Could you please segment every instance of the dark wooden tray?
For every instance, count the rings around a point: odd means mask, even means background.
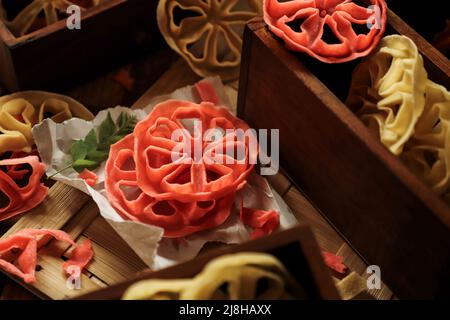
[[[430,298],[449,295],[450,281],[450,208],[425,185],[416,178],[399,159],[390,153],[369,131],[363,124],[342,102],[348,93],[352,71],[357,62],[334,65],[326,65],[286,50],[284,46],[268,29],[262,19],[256,19],[248,23],[245,31],[238,106],[238,115],[255,128],[280,128],[280,154],[281,164],[291,178],[365,259],[367,263],[380,266],[383,280],[399,298]],[[427,70],[434,81],[450,88],[450,63],[447,59],[393,13],[389,12],[389,33],[405,34],[413,38],[424,57]]]
[[[92,78],[93,74],[106,70],[155,47],[162,43],[156,21],[156,11],[157,1],[151,0],[107,0],[97,6],[86,10],[82,15],[81,30],[69,30],[64,20],[17,38],[8,29],[0,20],[0,81],[8,90],[13,91],[28,89],[36,89],[59,90],[62,86],[67,87],[75,83],[80,83],[86,78]]]
[[[190,278],[199,273],[209,261],[216,257],[226,254],[241,252],[266,252],[274,255],[283,263],[288,270],[305,289],[309,298],[315,300],[319,299],[338,300],[339,296],[333,283],[329,272],[324,264],[319,248],[309,227],[304,226],[300,226],[290,230],[277,233],[265,238],[256,240],[235,246],[228,246],[213,250],[190,261],[156,272],[144,272],[134,279],[97,291],[74,298],[77,300],[115,300],[120,299],[127,288],[134,283],[146,279],[167,279]]]

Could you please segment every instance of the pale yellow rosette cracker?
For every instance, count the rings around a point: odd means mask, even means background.
[[[440,85],[428,80],[425,91],[426,101],[424,111],[417,123],[415,133],[412,139],[405,148],[402,158],[411,170],[437,193],[443,196],[446,201],[450,203],[450,92]]]
[[[423,111],[425,100],[424,93],[427,74],[424,68],[422,59],[413,41],[406,37],[395,35],[382,38],[377,52],[358,65],[354,72],[350,92],[346,103],[379,138],[384,145],[395,155],[401,154],[404,146],[414,133],[415,124]]]
[[[428,77],[423,64],[423,60],[415,44],[409,38],[397,35],[384,37],[380,45],[379,51],[360,64],[355,71],[347,104],[379,137],[382,143],[396,155],[400,156],[407,166],[434,191],[450,203],[450,93],[446,88],[431,81]]]
[[[278,259],[268,254],[260,253],[238,253],[217,258],[208,263],[198,275],[191,279],[165,280],[155,279],[147,280],[133,284],[125,293],[122,299],[129,300],[173,299],[180,300],[251,300],[284,299],[306,297],[304,292]]]
[[[15,93],[10,95],[0,97],[0,155],[6,152],[11,152],[22,151],[27,153],[31,152],[34,143],[32,135],[32,129],[35,124],[40,123],[43,119],[48,117],[57,122],[62,122],[73,117],[89,120],[94,118],[93,114],[80,103],[69,97],[57,94],[38,91],[27,91]]]
[[[243,28],[246,22],[262,13],[262,0],[160,0],[157,11],[157,17],[160,30],[169,46],[183,57],[188,63],[194,72],[203,77],[219,75],[224,81],[238,79],[240,66]]]

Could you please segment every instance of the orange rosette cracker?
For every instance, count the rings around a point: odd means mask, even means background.
[[[246,180],[253,169],[249,139],[244,137],[240,143],[236,136],[237,129],[245,131],[249,128],[245,123],[231,115],[226,109],[209,103],[197,104],[185,101],[170,100],[157,105],[150,115],[137,125],[134,132],[111,147],[110,154],[106,165],[105,186],[108,198],[114,207],[124,219],[145,223],[162,227],[165,231],[164,236],[170,238],[180,238],[204,230],[211,229],[224,223],[230,215],[236,192],[246,184]],[[236,159],[226,153],[227,148],[234,151],[240,148],[244,159]],[[197,120],[202,122],[202,128],[193,132],[186,128]],[[201,155],[193,156],[194,143],[199,143]],[[208,134],[214,131],[216,140],[210,142]],[[180,140],[175,139],[177,132]]]
[[[109,200],[123,218],[127,220],[135,221],[158,226],[165,229],[164,236],[170,238],[182,237],[197,232],[211,228],[221,224],[228,218],[230,211],[234,195],[217,201],[201,202],[196,201],[185,203],[174,200],[165,200],[159,201],[149,196],[143,192],[139,186],[136,176],[136,172],[134,158],[134,144],[135,136],[131,134],[111,147],[109,159],[106,166],[105,185]]]
[[[387,7],[384,0],[369,0],[367,6],[362,6],[351,0],[295,0],[291,1],[269,0],[264,0],[264,19],[273,33],[284,41],[288,49],[299,52],[303,52],[325,63],[342,63],[366,56],[377,46],[384,32],[387,18]]]
[[[41,183],[41,178],[45,171],[45,165],[39,162],[38,156],[29,156],[23,158],[0,160],[0,200],[1,204],[0,209],[0,221],[7,219],[30,210],[40,204],[46,198],[49,189]]]
[[[84,241],[81,245],[77,245],[68,234],[60,230],[38,229],[24,229],[6,238],[0,240],[0,268],[12,275],[20,278],[26,283],[32,283],[36,282],[35,272],[38,260],[37,251],[48,242],[50,238],[54,238],[58,241],[62,241],[67,243],[75,248],[71,253],[69,259],[63,264],[63,268],[69,276],[77,271],[81,272],[84,267],[91,261],[93,254],[92,246],[89,240]]]
[[[248,139],[238,139],[238,131],[248,133],[250,129],[246,123],[233,116],[226,108],[214,106],[210,103],[195,104],[187,101],[170,100],[157,106],[149,116],[138,124],[135,129],[135,135],[141,138],[135,140],[135,152],[137,175],[142,190],[147,194],[162,200],[167,199],[206,201],[220,197],[242,188],[255,163],[256,152],[251,152],[256,146],[251,146]],[[229,149],[240,151],[242,159],[230,158]],[[190,120],[198,121],[200,127],[185,128],[186,123]],[[172,135],[174,131],[178,132],[181,141],[174,141]],[[220,132],[221,136],[216,140],[214,134]],[[240,152],[235,152],[234,156],[238,157]],[[192,150],[199,146],[198,150]]]

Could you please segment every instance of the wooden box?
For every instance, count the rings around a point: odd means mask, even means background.
[[[358,62],[335,65],[326,65],[287,50],[282,42],[269,31],[263,20],[259,18],[248,23],[245,30],[238,105],[238,115],[255,128],[272,128],[280,130],[280,157],[281,165],[295,183],[360,254],[368,264],[379,265],[382,279],[399,299],[449,297],[450,283],[450,208],[425,185],[410,172],[407,167],[375,138],[363,124],[343,103],[349,89],[352,71]],[[407,35],[414,39],[424,58],[427,71],[433,80],[450,89],[450,65],[447,59],[390,11],[388,33],[398,33]]]
[[[0,20],[0,81],[8,90],[13,91],[28,89],[46,89],[59,90],[64,87],[81,82],[84,78],[91,77],[97,72],[105,70],[156,46],[162,43],[156,21],[156,11],[157,1],[151,0],[105,0],[98,5],[86,10],[82,15],[80,30],[69,30],[66,26],[66,20],[61,20],[51,25],[17,38],[8,29]]]
[[[257,240],[234,246],[223,247],[207,253],[193,260],[156,272],[144,272],[134,279],[97,291],[78,297],[75,299],[86,300],[115,300],[120,299],[127,288],[134,283],[146,279],[171,279],[190,278],[198,274],[209,261],[216,257],[226,254],[241,252],[264,252],[272,254],[278,258],[285,266],[298,282],[307,291],[308,299],[315,300],[319,299],[334,300],[340,299],[338,294],[320,253],[319,248],[310,229],[305,226],[300,226],[290,230],[276,233],[266,238]]]

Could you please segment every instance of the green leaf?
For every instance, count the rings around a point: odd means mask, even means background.
[[[84,141],[80,140],[78,141],[77,141],[71,146],[70,151],[73,161],[76,161],[85,158],[88,152],[88,149]]]
[[[84,141],[87,147],[88,151],[88,153],[96,149],[98,144],[97,139],[97,135],[95,131],[95,129],[92,129],[85,138]]]
[[[97,150],[93,150],[87,153],[86,159],[89,160],[95,161],[99,163],[101,163],[107,159],[109,154],[106,152],[101,151]]]
[[[116,143],[129,134],[132,133],[137,122],[137,118],[122,111],[115,124],[109,112],[106,118],[100,125],[98,132],[98,139],[95,129],[91,130],[84,139],[76,142],[71,146],[71,153],[73,160],[72,166],[76,171],[81,172],[85,169],[94,170],[97,168],[108,158],[111,145]]]
[[[99,167],[100,164],[98,162],[90,160],[80,159],[75,161],[74,161],[73,165],[72,165],[74,169],[75,170],[79,173],[81,173],[84,169],[93,170],[94,170]]]
[[[123,112],[119,115],[119,116],[116,123],[119,128],[123,126],[126,122],[127,114]]]
[[[124,114],[124,116],[120,124],[118,120],[118,126],[117,135],[120,135],[125,136],[133,132],[135,126],[137,122],[137,120],[135,117]]]
[[[114,135],[116,131],[116,127],[114,122],[112,119],[110,112],[108,112],[106,119],[100,124],[99,131],[99,137],[98,137],[100,144],[101,144],[106,141],[112,136]]]

